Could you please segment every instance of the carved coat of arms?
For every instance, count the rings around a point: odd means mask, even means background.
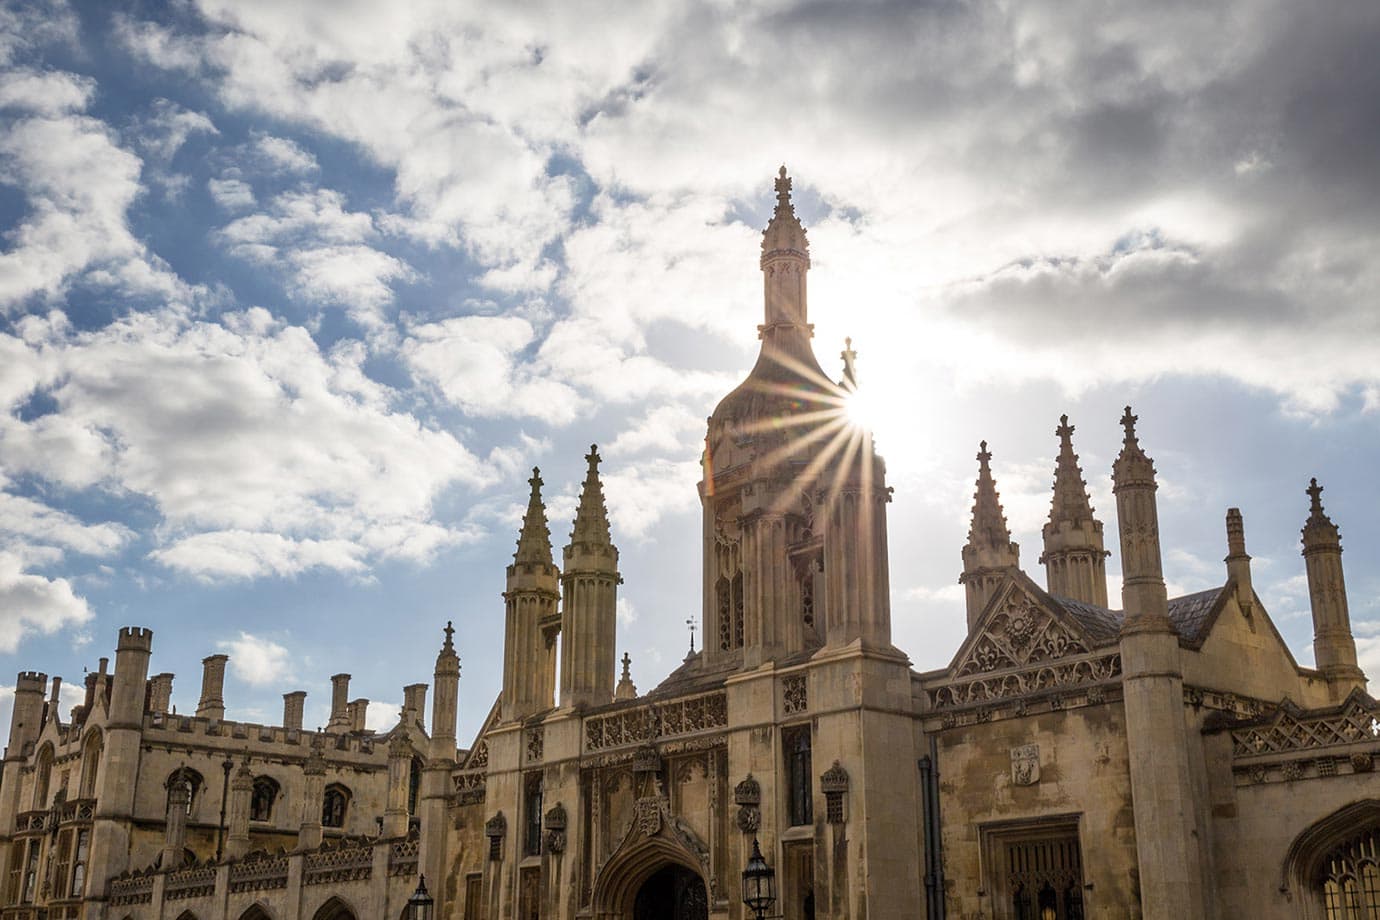
[[[1029,786],[1038,783],[1040,776],[1039,746],[1035,744],[1029,744],[1011,749],[1011,764],[1013,784],[1019,786]]]

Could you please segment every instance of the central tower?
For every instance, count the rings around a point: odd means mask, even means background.
[[[776,208],[763,236],[760,266],[764,276],[764,323],[759,327],[760,353],[747,379],[720,402],[709,419],[700,487],[703,514],[705,661],[713,665],[737,660],[745,668],[828,644],[844,645],[859,640],[871,646],[890,647],[885,505],[889,499],[884,464],[876,454],[870,434],[849,420],[845,404],[849,387],[829,380],[813,355],[807,305],[808,240],[791,202],[791,181],[783,166],[775,182]]]

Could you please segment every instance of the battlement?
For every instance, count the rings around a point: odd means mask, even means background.
[[[120,628],[117,646],[117,652],[134,651],[151,652],[153,633],[151,629],[134,626]]]
[[[16,692],[36,692],[41,693],[45,692],[47,681],[47,676],[44,672],[30,671],[24,671],[17,674]]]

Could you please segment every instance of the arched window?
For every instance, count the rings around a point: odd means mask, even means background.
[[[259,776],[254,779],[252,789],[250,815],[250,820],[266,822],[272,820],[273,807],[279,795],[280,787],[278,783],[269,776]]]
[[[1328,853],[1322,868],[1321,884],[1327,920],[1369,920],[1380,917],[1380,829],[1372,828],[1348,840]]]
[[[193,812],[193,807],[199,793],[205,784],[199,771],[183,766],[169,775],[165,782],[166,795],[164,811],[166,815],[170,802],[172,789],[179,784],[186,788],[187,792],[186,814],[190,817]]]
[[[350,791],[341,784],[332,784],[327,786],[324,794],[321,823],[324,827],[339,828],[344,827],[346,812],[350,798]]]
[[[410,764],[409,775],[408,810],[410,815],[417,815],[417,807],[421,782],[422,770],[422,762],[420,758],[413,757]]]
[[[32,806],[34,810],[44,809],[48,807],[48,801],[54,753],[51,745],[45,745],[40,752],[36,762]]]
[[[788,813],[791,826],[809,825],[813,821],[812,808],[811,727],[804,725],[782,730],[782,742],[786,759],[788,803]]]
[[[535,856],[541,853],[543,794],[542,777],[540,773],[533,773],[526,776],[524,795],[524,831],[523,844],[525,856]]]
[[[345,901],[337,896],[332,896],[314,913],[313,920],[356,920],[357,915]]]
[[[84,744],[82,758],[81,777],[79,791],[79,798],[93,798],[96,794],[96,787],[103,750],[103,738],[100,730],[93,730],[88,734]]]

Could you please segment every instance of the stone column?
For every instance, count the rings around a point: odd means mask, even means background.
[[[253,782],[253,778],[247,756],[232,776],[230,787],[230,796],[227,821],[228,829],[225,848],[225,856],[230,859],[240,858],[248,852],[250,841],[249,828]]]
[[[404,687],[404,697],[403,716],[405,724],[414,724],[421,728],[425,728],[425,702],[428,686],[424,683],[410,684]]]
[[[223,696],[223,688],[226,664],[229,657],[221,653],[203,658],[203,673],[201,693],[196,716],[219,721],[224,719],[225,707]]]
[[[396,729],[389,743],[387,802],[384,816],[383,837],[401,837],[407,833],[409,818],[408,805],[411,761],[413,753],[410,741],[404,732]]]
[[[1243,519],[1239,508],[1229,508],[1226,515],[1226,526],[1228,542],[1228,554],[1224,560],[1227,567],[1228,579],[1233,585],[1238,605],[1245,616],[1249,617],[1253,614],[1254,602],[1251,568],[1251,558],[1246,552]]]
[[[322,821],[326,765],[322,752],[322,739],[320,735],[313,735],[310,752],[303,767],[304,782],[298,842],[298,850],[309,850],[319,848],[323,840]]]
[[[185,782],[175,782],[169,790],[165,829],[165,841],[159,866],[165,870],[178,869],[183,863],[185,852],[186,813],[189,800],[189,790]]]

